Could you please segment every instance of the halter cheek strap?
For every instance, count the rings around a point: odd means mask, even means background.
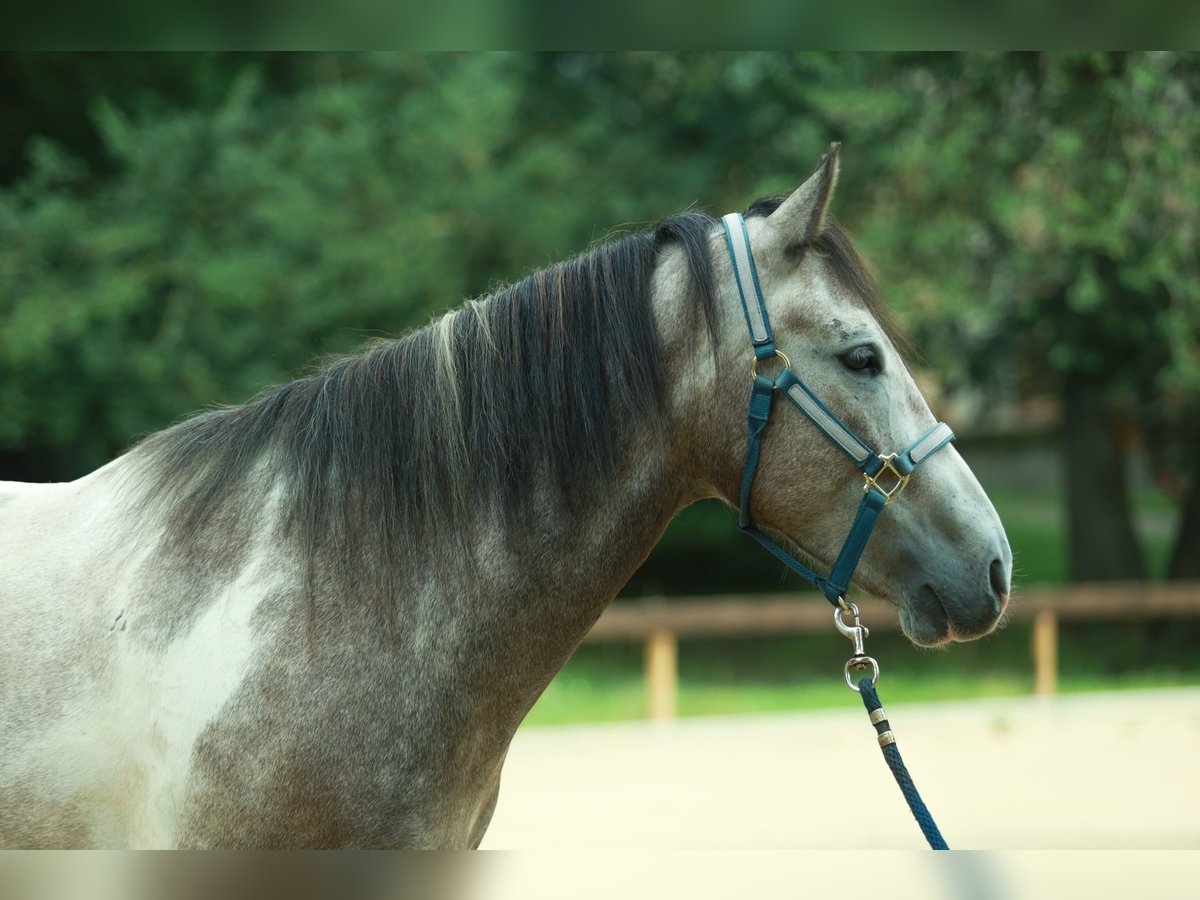
[[[776,348],[743,217],[735,212],[721,219],[755,358],[752,389],[748,407],[748,448],[740,487],[738,528],[748,533],[782,562],[821,591],[833,605],[845,608],[844,595],[882,509],[900,494],[914,470],[955,438],[948,425],[940,422],[900,453],[880,454],[861,439],[828,409],[793,371],[787,357]],[[771,413],[774,394],[777,390],[789,399],[864,475],[864,495],[847,537],[829,575],[823,577],[801,563],[755,526],[750,513],[750,498],[761,452],[761,438]],[[757,373],[758,361],[778,357],[784,366],[773,380]]]

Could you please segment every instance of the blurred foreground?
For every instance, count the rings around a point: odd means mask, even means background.
[[[1038,851],[936,854],[926,851],[872,851],[868,859],[849,834],[842,849],[820,853],[793,851],[571,851],[474,854],[467,852],[362,854],[290,853],[167,855],[51,852],[7,857],[0,865],[0,894],[28,899],[155,900],[160,897],[224,896],[232,898],[271,896],[282,889],[294,900],[414,898],[421,900],[560,900],[609,900],[613,898],[753,898],[838,897],[884,884],[890,900],[1039,900],[1086,895],[1091,900],[1123,900],[1136,896],[1165,896],[1193,872],[1196,852],[1164,854],[1144,851],[1060,853]]]

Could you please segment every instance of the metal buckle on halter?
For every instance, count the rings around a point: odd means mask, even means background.
[[[891,503],[902,491],[907,484],[910,476],[902,474],[893,463],[897,456],[896,452],[879,456],[883,465],[873,476],[866,473],[862,474],[865,480],[864,493],[868,493],[873,486],[885,496],[885,505]],[[888,487],[879,483],[879,477],[885,473],[889,474],[895,479]]]
[[[781,360],[782,364],[785,369],[790,369],[791,365],[790,360],[784,352],[776,348],[774,351],[774,356]],[[757,367],[760,360],[757,355],[752,358],[751,372],[752,378],[758,377]],[[765,357],[769,359],[773,357]]]
[[[851,670],[871,670],[871,682],[873,686],[878,680],[880,672],[878,662],[865,654],[863,639],[869,635],[869,629],[860,623],[857,604],[847,602],[839,597],[838,606],[834,611],[835,625],[839,632],[851,639],[854,647],[854,655],[844,664],[844,678],[848,687],[856,693],[861,691],[851,676]],[[849,612],[855,618],[852,626],[846,625],[842,617],[843,611]]]

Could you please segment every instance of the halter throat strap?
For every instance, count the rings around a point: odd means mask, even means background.
[[[880,454],[853,432],[797,377],[786,356],[777,349],[754,261],[745,221],[740,214],[730,213],[721,220],[756,363],[748,409],[748,448],[740,487],[738,527],[752,536],[779,560],[819,589],[834,606],[844,605],[844,597],[858,563],[884,507],[900,494],[914,470],[955,438],[949,426],[940,422],[898,454]],[[775,391],[779,391],[864,474],[864,495],[830,575],[822,576],[800,562],[755,526],[751,514],[750,498],[761,454],[761,439],[772,412]],[[774,379],[757,374],[757,361],[779,356],[784,366]]]

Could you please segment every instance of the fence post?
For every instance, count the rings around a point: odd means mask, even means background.
[[[1036,613],[1033,626],[1034,690],[1036,695],[1049,695],[1056,692],[1057,682],[1057,616],[1051,608],[1042,608]]]
[[[664,627],[656,627],[650,633],[645,644],[645,669],[648,707],[650,719],[665,720],[675,718],[677,710],[677,638],[674,632]]]

